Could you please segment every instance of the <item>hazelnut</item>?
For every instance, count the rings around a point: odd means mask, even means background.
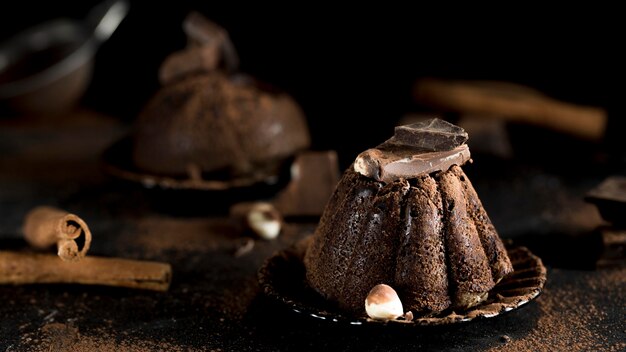
[[[373,287],[370,291],[365,301],[365,307],[367,315],[372,319],[381,320],[388,320],[397,318],[404,315],[404,312],[402,304],[395,290],[386,284],[380,284]]]
[[[274,239],[278,236],[281,230],[282,222],[281,215],[271,203],[257,202],[252,205],[246,216],[247,225],[260,237],[267,240]]]
[[[373,149],[370,149],[358,155],[354,162],[353,167],[355,172],[359,173],[364,176],[378,180],[380,179],[380,163],[376,157],[381,153]]]

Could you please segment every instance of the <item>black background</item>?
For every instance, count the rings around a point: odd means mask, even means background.
[[[166,249],[155,255],[137,239],[179,235],[182,230],[158,227],[158,231],[141,231],[139,224],[176,220],[183,230],[193,214],[187,208],[206,208],[206,194],[179,193],[108,182],[94,162],[98,151],[113,134],[111,130],[97,131],[63,122],[46,136],[36,124],[31,131],[2,118],[0,132],[0,236],[2,249],[27,249],[19,233],[23,216],[33,205],[52,204],[84,216],[101,241],[94,241],[92,254],[171,261],[175,271],[172,289],[166,294],[65,285],[0,287],[0,317],[0,349],[27,350],[29,346],[46,347],[44,327],[54,320],[80,329],[80,335],[136,344],[140,341],[171,341],[180,346],[229,350],[359,350],[406,351],[409,346],[415,349],[479,350],[489,348],[515,349],[505,345],[504,338],[541,348],[580,343],[592,350],[609,349],[623,341],[623,296],[616,281],[618,276],[606,270],[592,270],[601,249],[600,232],[587,232],[596,225],[597,214],[582,205],[585,192],[615,171],[579,158],[581,149],[563,148],[566,153],[546,152],[546,167],[534,167],[517,159],[505,161],[480,158],[466,170],[501,236],[528,247],[550,267],[545,293],[524,309],[470,325],[434,330],[383,331],[352,326],[346,329],[298,315],[258,294],[255,275],[262,262],[274,251],[313,231],[289,225],[294,234],[282,234],[276,242],[257,241],[252,254],[236,259],[231,252],[240,239],[238,232],[222,237],[224,225],[191,232],[191,243],[216,236],[221,243],[218,248]],[[348,162],[359,152],[388,138],[401,115],[422,109],[411,100],[411,86],[420,76],[505,80],[529,85],[563,100],[606,107],[615,126],[619,126],[623,87],[623,31],[622,11],[564,7],[552,10],[527,4],[509,8],[460,8],[456,5],[436,10],[427,7],[401,8],[378,4],[340,9],[330,5],[294,5],[290,8],[207,1],[132,2],[129,16],[97,54],[94,78],[82,104],[130,123],[158,87],[157,69],[166,55],[186,45],[180,24],[189,10],[197,10],[227,28],[240,55],[242,70],[290,92],[306,111],[316,149],[333,148]],[[99,1],[22,1],[5,1],[0,7],[0,40],[43,20],[63,16],[81,18]],[[552,166],[557,158],[568,157],[568,169]],[[519,145],[530,149],[538,139],[536,133]],[[619,173],[625,176],[626,162],[620,165]],[[550,322],[563,322],[542,332]],[[615,138],[622,151],[624,138]],[[620,129],[613,127],[614,136],[621,137]]]
[[[618,53],[623,29],[616,10],[609,9],[564,7],[556,9],[520,5],[506,9],[450,6],[436,9],[421,6],[401,7],[377,4],[339,8],[330,4],[299,4],[285,7],[210,1],[188,1],[146,2],[132,1],[129,15],[97,54],[94,78],[84,100],[84,105],[131,122],[158,87],[157,70],[165,56],[186,44],[181,24],[188,11],[196,10],[225,27],[240,54],[241,70],[287,91],[301,104],[307,116],[313,139],[313,149],[333,149],[350,156],[387,138],[392,132],[392,128],[403,114],[423,109],[411,99],[411,88],[418,77],[438,77],[505,80],[531,86],[557,98],[578,103],[608,107],[612,118],[619,113],[623,56]],[[0,18],[0,37],[5,38],[22,29],[45,20],[58,17],[82,18],[98,1],[63,1],[52,2],[7,2]]]

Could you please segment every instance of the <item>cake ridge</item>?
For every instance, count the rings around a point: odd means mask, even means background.
[[[441,198],[436,188],[437,182],[433,177],[426,175],[417,179],[406,198],[407,208],[404,220],[408,227],[402,232],[402,245],[398,251],[397,261],[404,264],[395,274],[395,283],[407,303],[407,308],[425,314],[443,310],[450,307],[448,277],[443,236],[443,216]],[[419,234],[420,226],[426,221],[430,222],[435,224],[424,228]],[[443,266],[445,271],[436,271]]]
[[[452,282],[453,305],[460,308],[468,307],[474,304],[474,300],[478,300],[483,295],[495,286],[491,273],[491,269],[474,223],[468,220],[468,214],[466,200],[462,192],[461,182],[452,171],[453,167],[443,174],[438,184],[441,192],[444,209],[445,224],[444,234],[446,246],[446,252],[449,258],[449,270],[451,274]]]
[[[451,169],[459,178],[469,211],[468,213],[476,225],[478,234],[484,251],[487,257],[492,273],[493,281],[497,284],[505,275],[513,270],[505,248],[499,237],[497,232],[475,190],[471,182],[462,169],[458,166]]]
[[[353,274],[348,280],[361,281],[366,276],[372,287],[380,283],[393,284],[393,277],[389,274],[395,272],[395,255],[399,242],[396,230],[401,220],[401,205],[402,199],[409,188],[408,182],[404,179],[379,187],[376,193],[371,195],[372,212],[367,213],[361,221],[369,236],[358,236],[355,249],[356,253],[373,252],[377,254],[368,261],[363,261],[354,256],[346,269]],[[343,287],[352,292],[356,292],[349,283]],[[381,243],[386,243],[386,246],[377,246]]]
[[[329,266],[338,267],[344,266],[343,262],[352,255],[354,248],[354,241],[357,239],[355,227],[358,227],[358,221],[355,226],[348,226],[349,234],[343,237],[341,231],[336,231],[332,227],[337,220],[341,221],[344,217],[337,210],[345,207],[350,201],[352,197],[345,196],[364,192],[360,191],[356,188],[362,187],[373,192],[376,189],[380,188],[378,184],[374,184],[368,185],[355,175],[346,175],[338,184],[321,217],[328,220],[320,223],[318,227],[317,231],[324,231],[326,227],[331,227],[330,231],[326,231],[330,236],[329,241],[313,242],[307,251],[311,257],[315,258],[320,257],[330,258]],[[325,292],[321,292],[327,299],[334,300],[344,294],[344,287],[336,285],[329,285]],[[333,280],[338,273],[334,271],[332,272],[321,272],[317,271],[312,279],[322,282]],[[351,224],[355,221],[351,217],[346,220]],[[336,243],[338,236],[342,242]],[[340,246],[340,250],[334,250]],[[314,275],[308,272],[308,276]],[[336,252],[339,256],[333,255]],[[362,199],[361,196],[356,199]]]

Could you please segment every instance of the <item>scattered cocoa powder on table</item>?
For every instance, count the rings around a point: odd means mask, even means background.
[[[536,327],[527,334],[516,338],[510,335],[510,340],[492,348],[487,351],[567,351],[571,352],[584,351],[599,351],[616,352],[626,350],[626,341],[624,340],[608,347],[608,334],[623,334],[624,331],[611,331],[606,329],[606,322],[607,314],[596,307],[591,300],[587,300],[580,293],[580,288],[576,290],[566,285],[553,289],[548,285],[540,298],[535,302],[540,308],[541,315],[538,319]],[[615,285],[623,281],[626,276],[626,269],[601,271],[600,275],[583,277],[576,285],[588,287],[590,295],[601,295],[599,288]],[[617,297],[605,297],[617,303],[624,301],[626,286],[622,284],[621,293],[618,292]]]
[[[16,350],[25,350],[33,352],[63,351],[66,352],[90,352],[94,351],[107,352],[131,352],[165,351],[180,352],[193,350],[186,347],[178,346],[166,341],[158,341],[141,339],[130,336],[126,336],[122,339],[117,339],[114,335],[101,331],[96,331],[101,336],[90,336],[82,334],[79,329],[71,324],[67,324],[55,322],[46,324],[39,328],[40,334],[40,339],[34,339],[28,336],[23,336],[20,345],[16,346]]]

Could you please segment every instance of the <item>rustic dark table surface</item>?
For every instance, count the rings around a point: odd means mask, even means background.
[[[242,256],[233,255],[249,238],[226,213],[230,200],[228,195],[205,192],[178,192],[153,189],[116,179],[102,171],[100,156],[105,149],[128,132],[128,125],[112,118],[81,110],[56,119],[0,118],[0,250],[31,251],[22,238],[21,227],[25,212],[38,205],[52,205],[80,215],[89,225],[94,237],[90,255],[165,261],[173,266],[173,280],[169,291],[161,293],[109,287],[69,285],[0,286],[0,351],[175,351],[198,350],[231,351],[369,350],[384,351],[427,350],[464,351],[626,351],[626,271],[623,259],[606,261],[601,226],[609,226],[599,216],[596,208],[583,200],[585,193],[609,175],[624,173],[624,165],[583,155],[579,160],[553,164],[545,162],[565,151],[558,148],[539,156],[503,160],[474,154],[474,164],[465,167],[502,237],[516,245],[524,245],[541,257],[548,268],[548,279],[542,294],[522,308],[497,317],[444,327],[350,326],[320,320],[296,313],[261,293],[256,272],[269,256],[313,232],[316,220],[288,221],[279,239],[273,241],[255,240],[253,250]]]

